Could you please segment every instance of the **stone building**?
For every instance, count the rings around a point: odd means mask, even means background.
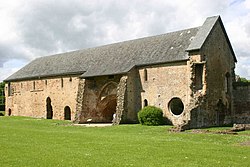
[[[150,105],[159,107],[163,110],[165,118],[174,125],[187,124],[191,127],[198,127],[220,125],[230,123],[234,120],[233,95],[233,83],[235,78],[234,69],[237,61],[220,16],[208,17],[202,26],[155,36],[128,41],[92,48],[49,56],[36,59],[6,79],[6,110],[9,115],[39,117],[50,119],[65,119],[85,124],[89,118],[94,122],[112,122],[116,124],[123,123],[137,123],[137,112],[145,106]]]

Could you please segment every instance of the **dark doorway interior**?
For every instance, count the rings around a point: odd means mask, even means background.
[[[8,111],[8,116],[11,116],[12,113],[10,108]]]
[[[144,107],[148,106],[148,102],[146,98],[144,101]]]
[[[51,100],[49,96],[46,100],[46,107],[47,115],[47,119],[52,119],[53,117],[53,111],[51,103]]]
[[[67,120],[71,120],[71,111],[69,106],[66,106],[64,109],[64,119]]]
[[[114,100],[109,101],[103,111],[103,116],[105,121],[106,119],[106,122],[111,122],[113,119],[113,114],[117,113],[116,112],[116,106],[117,104],[116,99],[112,99]]]

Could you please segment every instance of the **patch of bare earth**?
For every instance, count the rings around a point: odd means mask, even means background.
[[[243,142],[238,145],[245,146],[249,146],[250,148],[250,140]]]

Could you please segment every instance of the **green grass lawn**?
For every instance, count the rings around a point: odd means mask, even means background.
[[[70,122],[65,121],[36,119],[24,117],[0,117],[0,166],[80,166],[85,167],[89,166],[98,167],[106,166],[110,167],[133,166],[157,167],[174,166],[203,166],[239,166],[241,167],[250,166],[250,146],[240,144],[240,143],[250,141],[250,132],[241,132],[237,135],[207,134],[192,133],[188,132],[178,133],[171,133],[166,130],[171,126],[158,126],[158,127],[135,125],[125,125],[106,127],[89,127],[69,126]]]

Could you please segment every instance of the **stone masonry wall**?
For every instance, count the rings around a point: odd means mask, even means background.
[[[126,119],[127,115],[127,100],[126,102],[127,96],[126,97],[127,93],[127,76],[125,76],[121,77],[121,78],[117,88],[117,100],[116,113],[115,117],[112,122],[113,122],[113,125],[117,125],[120,124],[121,120],[122,122],[126,122],[127,118]]]
[[[181,62],[169,63],[162,65],[157,65],[144,67],[139,69],[140,83],[142,88],[141,91],[141,105],[143,108],[147,100],[148,105],[152,105],[158,107],[162,109],[165,117],[171,122],[175,125],[182,124],[189,119],[190,115],[186,107],[188,106],[190,98],[189,99],[190,71],[189,67],[186,61]],[[176,115],[172,113],[169,107],[170,100],[174,98],[180,98],[184,106],[184,111],[180,115]],[[146,77],[145,79],[145,75],[147,75]]]
[[[62,77],[51,78],[35,80],[20,81],[16,82],[11,82],[10,84],[6,84],[5,88],[6,92],[10,92],[11,94],[6,93],[6,111],[11,110],[11,115],[18,116],[28,116],[40,118],[46,118],[46,100],[48,97],[51,99],[51,103],[53,112],[53,119],[64,119],[64,108],[69,105],[71,112],[71,119],[73,120],[75,115],[76,103],[76,98],[78,87],[79,78],[75,76],[69,77],[62,76]],[[8,86],[10,86],[11,91],[8,91]]]
[[[80,78],[79,83],[78,89],[76,103],[77,101],[76,107],[76,111],[74,121],[75,123],[79,123],[80,121],[82,111],[83,103],[83,101],[87,98],[82,95],[84,95],[85,87],[85,79],[81,79]]]
[[[218,21],[213,28],[204,45],[199,53],[201,59],[205,62],[204,66],[205,72],[205,80],[204,84],[206,92],[205,92],[202,104],[200,106],[195,113],[196,117],[200,117],[195,126],[195,127],[210,126],[229,124],[232,122],[233,109],[232,104],[233,104],[232,91],[232,84],[235,77],[234,74],[235,62],[227,40],[224,33],[222,27]]]
[[[250,124],[250,84],[245,84],[243,85],[235,85],[233,92],[234,98],[234,116],[233,123],[245,123]]]

